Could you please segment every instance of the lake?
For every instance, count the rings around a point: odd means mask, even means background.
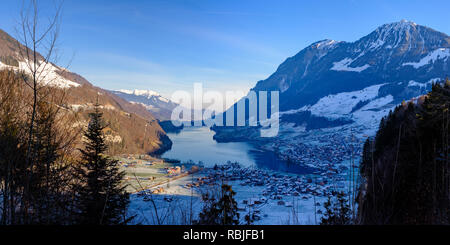
[[[206,167],[211,167],[216,164],[219,165],[224,164],[228,161],[235,162],[239,162],[244,167],[254,167],[292,173],[303,174],[310,173],[311,170],[295,164],[290,164],[278,158],[273,152],[263,151],[258,149],[250,143],[244,142],[239,142],[219,143],[213,140],[214,132],[207,127],[186,127],[179,133],[168,133],[169,138],[173,141],[172,149],[162,155],[163,158],[177,159],[183,162],[192,161],[197,162],[202,161]]]

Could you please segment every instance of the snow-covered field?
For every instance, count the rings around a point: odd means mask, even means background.
[[[348,173],[342,173],[328,179],[327,184],[319,183],[326,180],[321,175],[300,175],[264,170],[241,170],[245,173],[244,178],[223,180],[236,192],[235,198],[237,202],[240,215],[240,223],[245,224],[245,215],[251,213],[257,216],[252,224],[271,225],[290,225],[305,224],[312,225],[320,223],[321,213],[324,213],[323,204],[334,190],[344,191],[349,189]],[[208,192],[214,192],[222,182],[216,177],[212,178],[214,186],[207,184],[192,188],[186,188],[187,184],[192,183],[199,178],[205,179],[209,176],[217,176],[215,170],[207,169],[194,176],[188,176],[163,185],[165,192],[160,194],[132,194],[129,211],[129,215],[136,215],[133,224],[155,225],[160,224],[167,225],[171,224],[180,225],[191,224],[191,220],[196,220],[203,206],[200,194]],[[258,180],[266,178],[264,184],[256,184]],[[262,175],[258,178],[254,178],[254,173]]]
[[[193,210],[193,217],[197,217],[198,213],[201,209],[201,195],[197,192],[188,189],[184,187],[186,184],[191,182],[192,176],[187,176],[154,188],[163,187],[166,191],[161,194],[151,194],[149,193],[144,195],[136,194],[131,194],[130,198],[131,202],[128,211],[128,215],[131,216],[135,215],[132,224],[155,225],[167,225],[171,224],[176,225],[184,225],[189,224],[191,210]]]

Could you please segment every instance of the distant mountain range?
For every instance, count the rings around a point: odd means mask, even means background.
[[[130,103],[139,104],[143,106],[154,115],[157,119],[161,121],[170,120],[171,114],[173,109],[179,105],[162,96],[158,93],[154,91],[150,90],[140,90],[134,89],[136,90],[127,90],[109,91],[112,93],[130,102]]]
[[[280,92],[280,98],[281,124],[287,126],[302,127],[306,130],[341,126],[347,124],[363,125],[372,133],[378,125],[380,118],[388,113],[390,109],[404,100],[409,100],[425,93],[430,89],[432,83],[443,79],[450,73],[450,37],[445,34],[410,21],[403,20],[398,22],[382,25],[368,35],[354,42],[347,42],[331,40],[324,40],[313,43],[292,57],[285,60],[271,76],[264,80],[257,82],[252,91],[271,91],[275,90]],[[220,140],[233,140],[234,136],[242,140],[242,137],[255,138],[256,134],[242,133],[248,136],[237,134],[230,134],[229,128],[226,132],[218,126],[216,138]]]
[[[66,90],[67,104],[59,106],[65,107],[69,111],[78,114],[78,121],[73,122],[74,127],[86,128],[88,124],[88,115],[92,110],[97,100],[99,101],[106,123],[108,124],[106,140],[110,145],[111,151],[115,153],[156,153],[161,152],[170,148],[172,143],[153,115],[142,104],[132,103],[106,90],[94,86],[83,77],[66,69],[60,67],[54,64],[49,64],[43,71],[45,78],[41,82],[51,86]],[[19,48],[26,49],[23,45],[18,46],[18,42],[12,37],[4,31],[0,30],[0,69],[11,69],[17,71],[29,72],[26,63],[18,54]],[[44,59],[39,53],[38,55],[40,60]]]

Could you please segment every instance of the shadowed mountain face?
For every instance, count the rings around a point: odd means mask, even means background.
[[[157,153],[171,148],[171,142],[164,131],[160,126],[156,119],[145,107],[140,104],[131,103],[116,95],[106,90],[94,86],[83,77],[66,69],[57,66],[53,64],[49,64],[42,72],[46,75],[39,82],[58,88],[62,91],[65,90],[67,104],[62,106],[72,112],[78,114],[78,121],[74,122],[74,127],[86,128],[88,123],[88,114],[92,111],[97,99],[104,115],[104,119],[108,125],[106,141],[110,144],[111,153],[115,154],[122,153]],[[25,49],[23,45],[18,45],[18,42],[4,31],[0,30],[0,69],[10,69],[16,71],[21,71],[28,72],[26,62],[19,54],[19,49]],[[43,60],[42,56],[38,55],[39,59]]]
[[[379,119],[391,109],[402,101],[411,99],[425,93],[430,89],[432,83],[443,79],[450,73],[450,37],[445,34],[409,21],[403,21],[382,25],[371,33],[354,42],[347,42],[331,40],[324,40],[316,42],[305,48],[294,56],[285,60],[269,78],[258,82],[252,90],[257,91],[280,91],[280,101],[281,123],[293,123],[297,125],[304,125],[307,129],[333,127],[353,122],[360,124],[369,124],[373,127],[377,127]]]

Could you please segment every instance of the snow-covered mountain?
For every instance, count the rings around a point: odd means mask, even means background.
[[[124,90],[110,91],[114,94],[132,103],[141,104],[149,111],[158,119],[162,121],[165,120],[170,120],[172,110],[179,105],[162,96],[158,93],[154,91],[150,90],[126,90],[122,89]]]
[[[270,77],[257,83],[252,91],[271,91],[275,90],[280,92],[280,132],[276,138],[270,140],[272,149],[293,144],[301,137],[301,142],[315,141],[301,136],[318,135],[313,132],[334,134],[336,132],[349,135],[351,131],[362,137],[373,134],[378,126],[380,119],[403,100],[410,100],[427,92],[433,83],[444,79],[450,73],[450,36],[410,21],[403,21],[382,25],[369,34],[354,42],[324,40],[313,43],[292,57],[285,60]],[[257,130],[245,127],[225,128],[217,127],[215,138],[222,141],[244,140],[257,140],[259,135]]]
[[[290,115],[305,112],[310,112],[314,116],[328,119],[329,121],[340,120],[344,122],[361,122],[374,121],[376,126],[378,120],[391,108],[402,101],[407,100],[425,93],[431,86],[432,82],[445,78],[450,70],[450,37],[445,34],[409,21],[402,21],[383,25],[368,35],[354,42],[327,40],[316,42],[307,47],[294,56],[289,58],[280,65],[274,74],[265,80],[259,81],[252,90],[257,91],[280,91],[280,110],[285,122],[292,122],[298,125],[308,121],[309,117],[292,119]]]
[[[438,32],[430,28],[406,21],[402,21],[381,26],[371,33],[355,42],[342,42],[327,40],[314,43],[288,59],[280,65],[276,72],[267,79],[257,83],[254,90],[279,90],[282,97],[291,99],[281,99],[281,110],[297,109],[307,105],[313,105],[326,96],[343,92],[357,91],[378,84],[383,84],[380,88],[380,96],[390,94],[394,95],[394,103],[423,93],[431,79],[442,78],[449,73],[450,39],[446,34]],[[422,91],[416,88],[423,87]]]

